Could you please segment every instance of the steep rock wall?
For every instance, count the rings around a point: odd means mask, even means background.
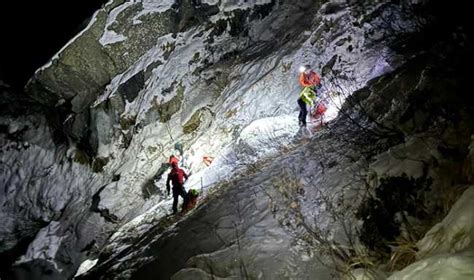
[[[111,1],[97,12],[89,26],[33,77],[27,88],[29,95],[47,108],[47,117],[33,116],[42,122],[31,131],[17,139],[7,139],[17,130],[15,126],[29,121],[18,119],[14,123],[10,117],[1,120],[7,129],[4,146],[16,145],[36,133],[47,140],[37,140],[38,146],[47,147],[48,155],[40,149],[9,150],[2,153],[2,162],[15,161],[22,156],[29,162],[28,166],[15,165],[14,172],[5,169],[3,178],[7,181],[17,172],[35,177],[30,166],[48,170],[51,163],[64,173],[48,173],[41,181],[41,199],[33,199],[27,192],[33,188],[23,176],[17,180],[21,186],[13,189],[5,182],[4,189],[9,190],[8,202],[13,205],[1,210],[3,217],[8,217],[12,225],[6,228],[9,244],[2,252],[20,258],[13,269],[17,277],[62,278],[73,275],[80,262],[89,256],[95,256],[105,243],[108,236],[121,226],[132,230],[142,220],[133,218],[145,212],[150,224],[141,225],[147,229],[169,211],[169,200],[160,189],[163,184],[162,174],[166,169],[165,163],[169,154],[183,151],[182,164],[194,173],[188,186],[207,190],[258,162],[276,156],[290,144],[296,134],[295,99],[299,89],[296,81],[299,64],[311,63],[324,74],[323,92],[333,94],[328,114],[333,119],[346,98],[373,78],[400,67],[422,48],[415,48],[407,38],[431,23],[416,13],[417,3],[364,2],[262,1],[251,4],[240,1],[224,3],[213,1]],[[389,131],[396,130],[395,141],[382,145],[381,150],[400,141],[401,135],[413,133],[420,121],[430,123],[425,114],[411,116],[408,109],[405,119],[417,121],[388,126]],[[418,74],[413,79],[405,76],[387,98],[393,98],[398,91],[421,80]],[[32,223],[31,230],[12,231],[19,224],[41,215],[41,224]],[[379,106],[368,121],[383,121],[387,116],[380,117],[386,112],[401,113]],[[30,241],[35,234],[36,238],[26,250],[10,251],[24,239]],[[201,158],[206,155],[217,157],[210,168],[205,168]],[[168,266],[166,274],[171,275],[184,266],[182,259],[177,266]],[[19,204],[37,214],[32,217],[18,210]],[[369,105],[381,99],[373,93],[365,102]],[[341,126],[340,133],[350,135],[351,125]],[[273,220],[263,220],[272,222],[267,226],[283,234]],[[262,255],[254,271],[264,264],[266,255]],[[283,254],[279,260],[284,262],[295,256]],[[131,238],[120,231],[113,237]],[[112,246],[112,253],[120,255],[121,251]],[[329,167],[340,159],[326,162]],[[413,102],[418,108],[424,108],[419,102]],[[371,145],[368,141],[357,148]],[[308,153],[301,147],[301,156]],[[294,164],[296,171],[303,164]],[[244,186],[256,182],[242,182]],[[385,83],[375,84],[385,88]],[[208,251],[216,250],[215,244]],[[402,102],[393,105],[403,107]]]
[[[359,271],[351,271],[354,261],[366,269],[365,275],[387,275],[405,261],[391,263],[390,258],[397,255],[396,246],[392,250],[386,245],[422,234],[448,211],[450,206],[462,193],[470,179],[470,138],[474,128],[466,115],[472,109],[472,105],[459,105],[459,100],[470,100],[463,92],[464,78],[458,76],[458,87],[450,87],[451,96],[446,99],[446,94],[434,87],[426,88],[438,74],[463,69],[460,64],[439,60],[434,53],[418,56],[396,71],[371,81],[368,86],[355,93],[343,107],[338,117],[328,127],[317,132],[311,138],[302,141],[301,136],[290,136],[295,142],[280,146],[278,156],[241,169],[215,193],[209,196],[198,209],[181,221],[163,217],[159,208],[152,209],[119,230],[100,254],[98,264],[79,279],[112,278],[119,275],[128,279],[147,279],[156,274],[161,279],[261,278],[265,279],[286,278],[302,279],[306,278],[337,279],[350,275],[363,278]],[[446,235],[440,232],[441,224],[432,229],[420,243],[420,262],[394,275],[392,279],[406,279],[427,263],[429,267],[422,277],[437,275],[466,275],[473,272],[467,268],[472,261],[470,251],[451,256],[458,259],[463,269],[462,274],[454,274],[448,269],[437,274],[439,255],[425,261],[426,253],[434,254],[444,252],[439,238],[447,238],[461,247],[455,252],[461,252],[472,245],[470,241],[472,222],[468,207],[454,206],[453,211],[465,211],[451,223],[458,223],[458,229]],[[401,109],[419,105],[416,100],[420,95],[433,101],[414,111]],[[235,146],[241,157],[251,148],[262,147],[257,143],[247,142],[247,146]],[[437,86],[444,88],[452,82],[444,78]],[[448,108],[445,116],[436,114],[441,108]],[[470,198],[462,198],[459,204],[469,207],[466,202]],[[268,137],[276,143],[279,137]],[[441,247],[435,251],[426,246]],[[450,214],[446,219],[452,220],[455,214]],[[465,122],[456,122],[461,115]],[[407,220],[400,222],[400,214]],[[445,127],[453,127],[447,133]]]

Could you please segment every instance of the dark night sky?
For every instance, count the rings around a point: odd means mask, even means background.
[[[15,1],[1,1],[0,7],[0,79],[17,88],[21,88],[36,70],[45,63],[65,44],[87,24],[94,11],[101,7],[107,0],[90,0],[72,1],[64,0],[60,1],[54,0],[49,0]]]

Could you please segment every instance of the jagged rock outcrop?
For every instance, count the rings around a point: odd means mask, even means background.
[[[460,70],[471,49],[462,29],[451,29],[446,33],[429,33],[437,27],[439,17],[429,13],[429,2],[399,1],[254,1],[111,1],[95,14],[90,24],[31,79],[26,90],[38,109],[23,116],[1,116],[3,209],[0,216],[8,224],[2,229],[0,254],[14,264],[7,277],[45,279],[72,278],[81,262],[88,259],[78,278],[90,279],[122,277],[138,279],[152,277],[181,279],[204,278],[312,278],[315,274],[327,279],[345,263],[355,262],[359,252],[345,250],[356,238],[368,252],[365,257],[387,272],[394,269],[383,266],[393,251],[385,245],[405,235],[407,223],[426,226],[425,214],[441,220],[456,196],[439,210],[442,192],[471,183],[472,159],[468,152],[472,131],[472,104],[464,89],[467,80]],[[324,75],[322,93],[328,103],[328,127],[303,136],[296,126],[297,69],[308,62]],[[187,186],[203,190],[207,197],[200,207],[183,219],[166,218],[171,202],[162,190],[167,159],[173,153],[181,154],[181,164],[193,173]],[[405,198],[405,209],[386,197],[399,197],[407,190],[420,201]],[[379,216],[373,215],[381,201],[396,206]],[[215,157],[211,167],[204,166],[202,156]],[[423,203],[426,214],[412,209],[415,203]],[[370,217],[389,221],[386,228]],[[358,267],[370,268],[367,261]],[[323,267],[318,260],[331,265]],[[427,34],[421,43],[420,34]],[[95,266],[88,272],[84,267]]]

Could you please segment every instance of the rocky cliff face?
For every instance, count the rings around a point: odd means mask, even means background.
[[[462,71],[471,57],[471,42],[465,30],[455,24],[439,26],[440,19],[429,2],[351,1],[144,1],[111,1],[96,13],[88,26],[32,77],[26,88],[28,97],[19,104],[31,104],[1,115],[2,206],[1,258],[13,268],[2,274],[11,278],[65,279],[77,274],[80,279],[151,278],[170,279],[251,278],[323,279],[368,273],[375,277],[384,277],[413,263],[410,267],[391,276],[395,280],[417,274],[417,265],[427,265],[436,274],[439,256],[462,260],[465,273],[472,273],[472,216],[469,212],[472,188],[472,98],[466,92],[467,76]],[[328,106],[324,128],[311,123],[308,130],[297,129],[296,108],[298,66],[309,63],[324,76],[320,96]],[[201,190],[201,206],[184,217],[167,217],[171,202],[162,189],[169,155],[181,154],[181,165],[193,174],[185,186]],[[206,155],[215,158],[208,168],[202,160]],[[439,245],[443,240],[454,244],[452,249]],[[451,224],[460,225],[454,230],[445,229]],[[449,209],[464,194],[447,217]]]

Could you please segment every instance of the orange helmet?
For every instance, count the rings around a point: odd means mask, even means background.
[[[174,165],[172,164],[176,164],[177,165],[179,161],[178,158],[173,155],[171,156],[170,156],[169,160],[169,164]]]

